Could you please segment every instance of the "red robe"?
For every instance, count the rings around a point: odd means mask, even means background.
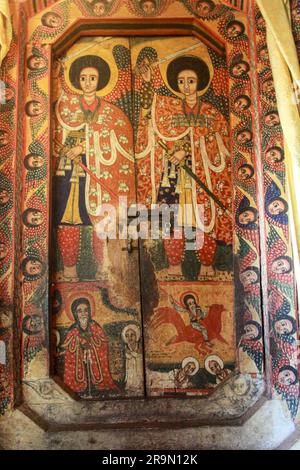
[[[100,390],[115,390],[116,386],[113,381],[109,370],[108,353],[108,342],[101,327],[95,322],[90,323],[90,335],[85,334],[78,326],[72,328],[67,335],[64,345],[66,350],[65,355],[64,383],[71,389],[76,392],[84,392],[88,387],[87,366],[90,371],[91,384],[96,388]]]

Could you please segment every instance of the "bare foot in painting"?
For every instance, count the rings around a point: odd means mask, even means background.
[[[76,265],[72,266],[64,266],[64,278],[74,281],[78,281],[78,277],[76,267]]]
[[[215,275],[215,271],[213,267],[211,266],[207,266],[201,265],[200,272],[200,276],[207,277],[214,277]]]

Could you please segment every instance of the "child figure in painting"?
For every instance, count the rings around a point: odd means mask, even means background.
[[[78,298],[72,302],[71,309],[75,321],[70,328],[63,345],[65,358],[64,369],[64,383],[73,391],[79,393],[81,397],[86,398],[98,397],[100,393],[114,393],[118,391],[110,373],[108,358],[108,341],[102,329],[98,323],[92,319],[91,305],[87,298]]]

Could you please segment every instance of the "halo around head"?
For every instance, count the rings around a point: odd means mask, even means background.
[[[187,292],[183,292],[180,297],[180,301],[183,307],[184,306],[185,308],[184,298],[189,295],[193,296],[194,297],[197,304],[199,304],[199,298],[197,294],[193,291],[185,291]]]
[[[193,357],[187,357],[183,359],[182,364],[182,370],[188,363],[192,362],[195,366],[195,370],[190,374],[188,375],[192,376],[194,375],[198,372],[200,365],[199,367],[199,363],[197,359]]]
[[[204,364],[205,368],[210,374],[215,375],[216,375],[211,369],[209,365],[209,362],[214,361],[218,363],[223,370],[224,366],[224,363],[222,359],[219,356],[215,355],[210,355],[205,359],[205,363]]]
[[[122,331],[122,337],[123,341],[127,344],[127,342],[126,335],[125,337],[127,331],[131,329],[132,330],[136,333],[136,340],[139,341],[141,335],[140,328],[136,325],[132,323],[133,324],[128,324],[127,327],[126,325]]]

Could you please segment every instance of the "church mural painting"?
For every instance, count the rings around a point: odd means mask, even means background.
[[[22,312],[24,380],[36,380],[49,373],[48,350],[50,341],[56,354],[55,371],[64,381],[65,341],[69,334],[74,334],[74,340],[81,337],[80,322],[72,312],[72,300],[84,299],[89,335],[86,343],[108,342],[108,353],[101,354],[95,345],[93,361],[102,357],[106,365],[102,366],[107,376],[111,395],[134,395],[142,376],[139,359],[142,355],[143,333],[139,308],[132,308],[127,287],[122,295],[110,287],[106,274],[96,269],[105,256],[109,260],[107,272],[111,277],[116,259],[107,255],[107,246],[101,239],[94,255],[93,232],[95,228],[93,216],[89,214],[90,224],[74,228],[70,267],[62,255],[55,261],[60,268],[56,278],[51,278],[52,327],[49,335],[47,286],[49,282],[48,263],[49,192],[51,141],[47,116],[56,111],[49,94],[50,46],[80,13],[87,17],[122,17],[125,13],[138,18],[156,16],[167,17],[169,5],[174,4],[188,17],[195,15],[226,41],[226,62],[214,53],[208,54],[213,76],[205,97],[211,108],[216,111],[223,128],[227,127],[232,144],[226,147],[229,173],[226,177],[232,215],[232,229],[226,233],[227,240],[216,249],[203,275],[204,265],[193,252],[193,280],[175,257],[182,258],[182,239],[174,251],[173,239],[164,248],[159,239],[154,247],[147,242],[142,243],[140,255],[145,261],[140,274],[148,273],[154,288],[150,306],[145,315],[145,324],[166,334],[162,345],[155,345],[145,334],[145,343],[151,346],[149,360],[146,364],[146,383],[149,394],[208,394],[236,368],[254,380],[263,374],[263,350],[260,293],[258,218],[256,192],[256,163],[253,142],[252,113],[253,109],[250,80],[249,30],[244,15],[217,2],[190,2],[186,0],[180,2],[109,2],[58,2],[50,8],[29,20],[29,43],[26,49],[26,98],[23,109],[26,120],[25,144],[22,156],[24,167],[24,194],[22,212],[23,232],[22,293],[23,299]],[[277,306],[275,318],[270,315],[273,352],[274,390],[287,402],[294,417],[297,409],[298,377],[294,362],[295,346],[292,264],[286,227],[287,207],[285,203],[284,158],[282,150],[282,136],[276,113],[276,101],[272,97],[272,78],[267,58],[263,24],[257,16],[257,56],[259,85],[263,98],[262,126],[268,143],[263,143],[264,165],[268,177],[265,182],[265,206],[270,246],[276,245],[268,262],[271,298]],[[132,140],[136,145],[135,132],[141,135],[145,118],[154,102],[177,101],[177,115],[186,118],[186,109],[179,109],[183,102],[165,76],[159,78],[157,62],[164,54],[146,38],[136,44],[135,66],[140,52],[146,67],[150,65],[155,86],[148,90],[141,74],[134,75],[139,104],[131,115],[123,97],[110,93],[100,98],[106,100],[130,121]],[[153,183],[157,190],[164,177],[172,171],[172,161],[167,159],[171,145],[167,142],[167,149],[158,144],[154,158],[166,157],[167,165],[162,166]],[[87,377],[100,371],[94,369],[87,358],[82,369],[88,387],[78,393],[100,397],[96,382]],[[66,85],[63,76],[64,67],[59,62],[51,67],[56,84]],[[190,329],[190,341],[175,342],[182,329],[182,318],[185,327]],[[156,353],[162,348],[180,350],[172,364],[167,351],[158,359]],[[110,59],[107,63],[124,76],[123,59]],[[86,253],[93,257],[87,279],[83,276]],[[217,282],[223,289],[213,303],[209,302]],[[146,199],[148,182],[142,189],[137,185],[137,198]],[[126,242],[121,250],[124,270],[128,269]],[[161,383],[172,387],[155,387],[154,374],[162,374]],[[58,136],[53,161],[63,151]],[[72,95],[82,97],[82,90],[69,84]],[[192,152],[192,145],[184,142],[178,151]],[[3,388],[1,405],[9,396],[8,390]],[[8,174],[11,190],[15,187],[13,174]],[[192,55],[203,60],[203,56],[193,51],[180,57]],[[68,362],[77,365],[70,350]],[[76,284],[82,285],[77,296],[73,290]],[[179,180],[168,177],[172,188]],[[177,127],[188,127],[180,118]],[[115,273],[116,286],[120,286],[121,280]],[[235,274],[235,302],[233,284],[233,265]],[[73,228],[58,222],[55,227]],[[70,379],[69,386],[75,388],[76,380]],[[232,388],[224,400],[231,400]],[[168,323],[171,313],[176,323]],[[11,132],[11,126],[5,125],[4,131]],[[158,108],[155,118],[163,117]],[[5,245],[9,231],[3,233]],[[199,339],[201,353],[195,348]],[[138,170],[142,159],[136,158]],[[212,247],[217,245],[214,238],[210,242]],[[187,38],[187,42],[197,42],[194,38]],[[215,203],[217,214],[221,206]]]

